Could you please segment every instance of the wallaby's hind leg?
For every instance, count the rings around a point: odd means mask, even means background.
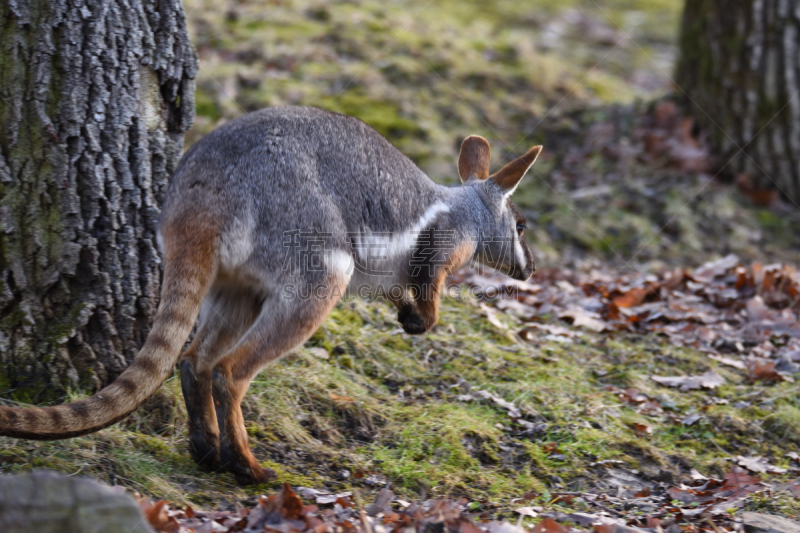
[[[300,298],[289,300],[278,294],[264,302],[261,313],[253,325],[237,345],[214,369],[213,392],[220,435],[220,460],[235,476],[239,483],[259,483],[267,481],[276,475],[273,471],[261,467],[249,448],[248,439],[240,404],[253,377],[268,363],[278,358],[307,340],[325,319],[346,287],[347,280],[332,275],[325,284],[322,291],[311,291],[312,296],[307,299]]]
[[[201,324],[190,346],[181,357],[181,386],[188,414],[189,448],[193,459],[201,466],[214,470],[219,467],[219,431],[212,393],[213,365],[230,350],[253,323],[259,311],[258,301],[249,294],[244,294],[229,287],[213,287],[206,301],[201,316]]]
[[[182,391],[188,414],[189,450],[194,461],[204,468],[215,470],[219,467],[219,434],[214,413],[212,396],[210,392],[211,384],[203,375],[198,379],[195,362],[196,356],[190,348],[183,356],[180,367]],[[206,404],[211,408],[205,408]]]

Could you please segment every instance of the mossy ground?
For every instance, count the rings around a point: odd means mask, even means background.
[[[661,55],[670,56],[682,0],[555,1],[547,0],[513,1],[403,0],[395,3],[370,0],[323,2],[312,0],[253,1],[189,0],[185,3],[192,39],[201,57],[197,96],[198,118],[190,142],[223,121],[262,107],[278,105],[311,105],[355,115],[376,128],[436,179],[456,181],[454,162],[460,141],[469,134],[483,134],[492,141],[497,155],[525,148],[516,145],[541,138],[541,124],[558,122],[565,112],[588,103],[632,102],[637,97],[651,97],[668,82],[669,64],[662,66]]]
[[[240,502],[284,483],[342,491],[355,486],[370,492],[359,472],[385,475],[397,492],[409,498],[428,496],[463,496],[491,507],[509,508],[510,500],[526,493],[592,489],[603,483],[607,468],[591,464],[616,459],[621,469],[637,471],[644,480],[680,480],[694,467],[707,475],[721,476],[731,468],[730,458],[739,455],[764,455],[778,466],[787,466],[786,452],[800,450],[800,405],[794,384],[747,385],[736,371],[709,360],[706,355],[665,344],[661,338],[585,333],[577,343],[568,345],[542,339],[526,342],[513,336],[514,318],[500,316],[510,329],[490,324],[475,301],[446,300],[436,331],[424,337],[410,337],[397,331],[393,310],[381,302],[343,301],[306,347],[324,347],[331,356],[326,360],[303,348],[264,371],[252,384],[244,408],[253,447],[263,463],[280,473],[274,485],[239,488],[229,474],[204,473],[195,466],[186,452],[185,433],[186,418],[176,374],[146,407],[121,424],[91,436],[54,443],[6,439],[0,445],[4,472],[43,468],[91,476],[160,498],[207,507]],[[698,374],[713,368],[732,382],[716,391],[679,392],[653,383],[649,375]],[[635,405],[622,402],[613,389],[634,387],[657,399],[674,415],[703,414],[704,418],[688,428],[663,416],[639,415]],[[486,390],[515,403],[540,425],[534,433],[524,434],[503,409],[490,403],[458,400],[468,390]],[[635,423],[651,426],[652,435],[637,436]],[[751,407],[734,406],[741,401],[751,402]]]
[[[274,485],[240,488],[230,475],[201,472],[186,451],[186,419],[177,372],[147,405],[124,422],[94,435],[60,442],[0,441],[0,468],[4,473],[43,467],[93,477],[156,497],[206,507],[235,505],[287,482],[316,488],[373,490],[361,473],[382,474],[404,497],[465,496],[487,508],[509,509],[511,499],[536,490],[547,505],[550,491],[600,487],[610,467],[590,465],[607,460],[646,479],[684,479],[691,467],[717,477],[728,471],[735,455],[762,455],[778,466],[786,466],[785,452],[800,451],[800,401],[795,384],[748,385],[741,375],[695,351],[669,345],[664,337],[585,333],[576,343],[566,345],[540,338],[525,342],[516,337],[514,317],[499,316],[507,328],[490,323],[476,300],[445,299],[439,324],[429,336],[411,337],[399,331],[394,312],[383,302],[342,301],[305,347],[264,370],[253,383],[243,405],[253,448],[265,464],[280,474]],[[637,267],[680,266],[732,251],[749,258],[797,260],[792,217],[750,205],[730,187],[706,183],[707,177],[632,164],[621,171],[600,145],[584,152],[577,166],[565,160],[569,147],[586,141],[610,117],[619,123],[645,106],[634,101],[658,95],[636,79],[664,79],[663,56],[667,65],[682,1],[551,2],[483,1],[235,2],[188,0],[184,5],[201,61],[197,96],[198,118],[189,143],[227,119],[263,106],[292,103],[320,106],[357,115],[378,129],[438,181],[453,183],[458,142],[470,133],[484,134],[493,144],[496,162],[545,140],[548,151],[517,195],[528,216],[540,265],[583,262],[602,268]],[[647,417],[620,400],[614,388],[634,387],[657,398],[677,415],[704,414],[699,423],[686,427],[665,416]],[[730,379],[717,391],[679,392],[656,385],[648,376],[702,373],[711,368]],[[469,390],[488,390],[526,410],[538,429],[526,434],[502,409],[490,403],[458,400]],[[598,38],[581,35],[574,23],[558,30],[553,21],[574,20],[576,12],[601,25]],[[572,191],[599,183],[611,183],[609,194],[574,200]],[[751,500],[752,508],[781,507],[780,513],[796,513],[795,502]],[[652,435],[637,436],[635,423],[652,426]],[[602,28],[612,29],[621,41],[603,41]],[[328,360],[313,355],[312,347],[326,348]],[[565,36],[547,41],[545,34],[559,30]]]

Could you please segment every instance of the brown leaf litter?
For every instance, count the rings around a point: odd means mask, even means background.
[[[593,270],[582,272],[566,269],[548,269],[538,273],[530,282],[510,281],[494,274],[488,275],[472,270],[456,274],[455,281],[469,286],[484,302],[483,309],[491,305],[516,318],[523,326],[516,331],[521,339],[532,342],[542,338],[569,344],[582,335],[581,331],[604,332],[651,332],[665,336],[675,345],[691,347],[708,354],[709,358],[743,372],[747,382],[793,381],[792,374],[800,372],[800,276],[795,268],[784,264],[762,265],[758,263],[746,266],[733,254],[693,269],[676,269],[655,275],[638,273],[614,274]],[[712,389],[724,383],[723,378],[712,371],[699,376],[652,376],[653,380],[663,385],[688,390],[703,388]],[[552,317],[560,319],[560,324],[552,322]]]
[[[139,498],[140,506],[150,525],[159,533],[383,533],[576,533],[580,531],[627,533],[665,532],[670,526],[680,523],[680,531],[721,533],[734,531],[736,526],[729,510],[740,505],[748,495],[772,490],[769,486],[740,466],[736,466],[722,479],[713,479],[695,472],[689,485],[623,490],[615,495],[574,492],[552,493],[548,506],[558,502],[571,506],[580,505],[585,511],[566,514],[558,511],[543,512],[544,507],[528,506],[515,509],[515,522],[475,513],[466,497],[457,501],[442,499],[411,503],[398,499],[390,489],[384,488],[378,492],[373,503],[364,507],[354,504],[350,492],[336,495],[312,489],[298,488],[299,495],[286,483],[281,493],[260,497],[255,508],[241,508],[234,511],[200,511],[192,508],[170,509],[167,502]],[[739,462],[760,470],[768,467],[762,458],[739,458]],[[800,493],[800,479],[781,488]],[[523,527],[524,519],[538,520],[531,530]],[[516,499],[524,501],[540,497],[537,492]],[[302,498],[314,500],[313,504],[305,504]],[[647,513],[635,512],[639,508],[648,509]]]

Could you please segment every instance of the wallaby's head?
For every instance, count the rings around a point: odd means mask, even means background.
[[[464,185],[474,187],[480,201],[479,216],[480,225],[475,257],[478,261],[518,280],[527,280],[534,272],[535,266],[532,254],[527,244],[524,234],[526,223],[520,212],[510,199],[512,194],[541,151],[543,146],[534,146],[524,155],[509,163],[491,176],[489,172],[490,158],[490,144],[483,138],[478,136],[470,136],[462,142],[457,169]]]

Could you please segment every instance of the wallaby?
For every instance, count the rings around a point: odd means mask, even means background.
[[[250,450],[240,404],[252,379],[265,366],[303,343],[315,332],[344,292],[378,287],[398,309],[398,319],[407,333],[420,334],[430,330],[438,320],[438,307],[445,276],[472,258],[521,281],[531,277],[535,264],[524,238],[525,221],[509,198],[542,149],[538,145],[490,176],[490,149],[487,140],[474,135],[463,140],[457,166],[463,185],[449,188],[435,183],[376,131],[355,118],[313,108],[279,107],[252,113],[222,125],[193,146],[183,157],[170,184],[161,216],[159,242],[165,262],[161,302],[151,331],[135,360],[116,380],[91,397],[70,404],[40,408],[0,408],[0,435],[30,439],[61,439],[95,432],[128,416],[161,386],[180,357],[181,384],[189,416],[190,452],[197,463],[212,468],[228,468],[240,483],[267,481],[276,474],[260,465]],[[187,351],[180,353],[199,315],[199,326]]]

